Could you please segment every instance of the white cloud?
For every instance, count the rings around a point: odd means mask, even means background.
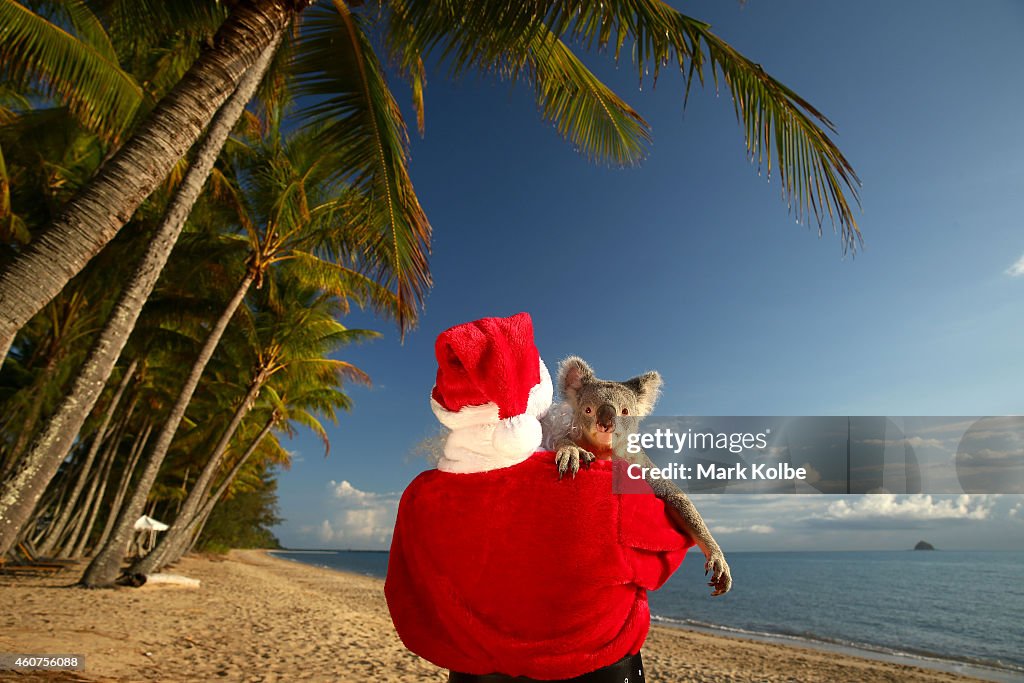
[[[747,526],[714,526],[713,533],[718,534],[746,533],[763,534],[769,534],[774,533],[774,529],[771,525],[756,524]]]
[[[382,549],[388,546],[396,518],[399,495],[394,493],[380,493],[360,490],[347,481],[340,482],[330,481],[328,485],[331,495],[328,515],[318,527],[318,536],[322,543],[341,548],[372,549]]]
[[[381,494],[358,490],[346,480],[339,483],[332,480],[329,484],[332,490],[333,496],[338,499],[349,503],[358,504],[364,503],[373,499]]]
[[[917,436],[915,436],[904,439],[863,439],[861,443],[872,445],[876,445],[900,447],[905,445],[909,445],[914,448],[927,447],[942,449],[946,446],[941,439],[927,439]]]
[[[1004,450],[988,448],[983,448],[973,452],[965,451],[960,454],[963,459],[974,461],[982,461],[990,463],[998,463],[1002,461],[1008,461],[1021,460],[1024,455],[1024,451],[1019,449],[1009,450]]]
[[[989,517],[994,500],[988,496],[977,496],[961,495],[953,499],[935,500],[930,495],[914,494],[901,499],[892,494],[879,494],[862,497],[851,504],[845,500],[835,501],[829,505],[823,518],[828,520],[839,521],[895,520],[902,521],[963,520],[983,520]]]
[[[1006,273],[1012,277],[1019,277],[1024,276],[1024,255],[1022,255],[1014,264],[1007,269]]]

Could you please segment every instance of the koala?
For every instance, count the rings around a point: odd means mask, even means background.
[[[551,411],[552,419],[544,425],[549,434],[548,445],[557,454],[555,459],[560,478],[567,472],[574,477],[581,464],[585,467],[598,458],[607,459],[626,452],[621,448],[631,421],[622,417],[639,418],[650,414],[659,396],[662,380],[659,373],[652,371],[622,382],[598,379],[588,364],[580,357],[570,356],[559,364],[557,386],[565,402],[560,411]],[[722,595],[731,589],[732,579],[724,555],[689,498],[670,480],[650,480],[650,484],[656,496],[668,504],[669,514],[678,528],[692,537],[705,556],[705,574],[711,573],[712,596]],[[647,455],[643,452],[630,458],[642,465],[653,466]]]

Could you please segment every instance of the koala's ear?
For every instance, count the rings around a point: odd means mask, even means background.
[[[574,404],[580,389],[586,384],[594,380],[594,373],[588,364],[582,359],[576,356],[571,356],[564,359],[559,363],[558,374],[558,387],[562,396]]]
[[[637,395],[637,410],[640,416],[649,415],[653,409],[660,395],[660,390],[663,382],[660,374],[656,371],[650,371],[639,376],[623,382]]]

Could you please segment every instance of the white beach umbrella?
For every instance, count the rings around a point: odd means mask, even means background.
[[[132,555],[132,545],[138,544],[139,554],[148,553],[154,545],[156,533],[167,530],[169,526],[144,514],[134,523],[133,528],[137,533],[135,538],[130,541],[127,552]],[[144,539],[140,544],[140,537]]]
[[[133,525],[135,530],[144,531],[162,531],[167,530],[169,526],[144,514]]]

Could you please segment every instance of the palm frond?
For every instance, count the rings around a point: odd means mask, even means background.
[[[390,34],[385,46],[391,61],[396,65],[398,71],[409,83],[412,93],[413,107],[416,114],[418,132],[422,137],[425,133],[425,102],[426,74],[423,55],[416,41],[415,33],[411,31],[412,26],[408,22],[390,21],[388,27]],[[401,12],[403,7],[398,0],[391,9],[392,17],[396,11]]]
[[[303,49],[293,65],[297,96],[315,96],[317,101],[301,110],[300,115],[307,124],[322,127],[322,145],[335,149],[339,162],[336,173],[371,198],[372,225],[377,233],[367,240],[377,245],[388,258],[378,268],[377,278],[396,292],[398,301],[398,324],[402,334],[413,326],[424,296],[431,283],[427,258],[430,241],[430,226],[417,198],[408,173],[408,134],[399,109],[384,79],[383,72],[359,17],[353,16],[343,2],[335,2],[335,11],[317,7],[307,9],[303,31]]]
[[[685,76],[686,96],[695,77],[704,85],[706,65],[717,90],[719,78],[729,87],[737,117],[743,131],[749,158],[770,174],[774,164],[779,170],[783,197],[799,222],[813,214],[820,235],[825,216],[840,233],[844,250],[855,249],[863,242],[847,194],[857,203],[859,181],[852,167],[827,133],[835,133],[834,125],[812,105],[764,71],[760,65],[747,58],[712,32],[709,25],[682,14],[660,0],[610,0],[599,5],[576,0],[552,4],[547,17],[553,31],[606,47],[614,34],[616,60],[626,39],[634,43],[634,59],[640,80],[649,73],[656,82],[662,68],[674,63]]]
[[[22,244],[26,244],[32,239],[27,226],[23,218],[13,212],[11,204],[10,181],[3,153],[2,145],[0,145],[0,242],[18,242]]]
[[[352,299],[360,306],[370,306],[373,310],[396,318],[399,310],[396,294],[380,284],[370,277],[345,266],[322,259],[311,253],[293,250],[280,260],[287,262],[289,272],[306,285],[311,286],[346,300]]]
[[[525,63],[532,75],[539,105],[545,118],[555,122],[559,133],[592,161],[607,162],[622,166],[635,165],[646,155],[646,144],[650,142],[649,125],[643,118],[594,75],[562,41],[549,32],[541,31],[533,34]]]
[[[598,3],[575,0],[525,0],[515,3],[492,3],[458,0],[439,3],[420,0],[394,2],[396,20],[410,25],[401,31],[413,36],[422,55],[437,49],[456,75],[507,59],[509,55],[520,54],[549,31],[560,39],[602,49],[611,47],[617,61],[625,44],[631,44],[634,64],[641,82],[647,76],[657,81],[660,72],[671,64],[684,74],[684,103],[694,80],[704,84],[707,71],[717,87],[720,78],[731,93],[750,159],[758,162],[766,171],[778,168],[784,198],[799,221],[813,215],[820,231],[826,218],[840,234],[844,249],[856,250],[862,240],[850,203],[859,203],[857,175],[829,135],[836,129],[821,112],[713,33],[709,25],[686,16],[659,0],[608,0]]]
[[[95,40],[83,40],[32,12],[15,0],[0,0],[0,58],[12,81],[26,84],[37,79],[49,95],[59,98],[89,128],[109,139],[116,139],[130,121],[142,98],[142,89],[111,57],[108,48]],[[97,25],[89,29],[101,30]]]
[[[64,12],[76,36],[91,47],[107,60],[116,63],[118,59],[116,51],[106,30],[98,18],[82,0],[60,0],[47,4],[52,4],[56,10]]]
[[[171,34],[189,34],[193,39],[210,40],[227,15],[232,3],[203,0],[175,0],[171,3],[164,0],[89,0],[89,5],[105,26],[109,27],[108,33],[118,52],[138,57],[150,51],[156,46],[166,46],[165,42]]]
[[[328,434],[322,423],[313,415],[301,409],[289,411],[288,416],[289,421],[302,425],[319,437],[324,446],[324,457],[329,457],[331,445]]]
[[[812,105],[712,34],[706,33],[705,40],[713,74],[719,72],[732,93],[736,116],[744,131],[748,156],[770,177],[774,166],[778,168],[784,198],[799,222],[813,214],[820,236],[826,213],[831,224],[839,229],[844,248],[856,251],[863,241],[846,193],[859,205],[858,189],[860,182],[852,166],[818,122],[834,133],[834,125]]]
[[[412,82],[414,98],[423,96],[417,89],[417,64],[422,65],[422,53],[438,45],[445,56],[454,53],[452,65],[455,76],[470,68],[483,73],[493,73],[509,81],[527,80],[534,87],[538,104],[545,119],[554,122],[560,135],[591,160],[623,166],[637,164],[644,156],[650,139],[649,126],[640,115],[595,76],[557,36],[540,23],[512,39],[501,30],[467,31],[456,14],[437,2],[422,13],[423,4],[396,0],[389,4],[389,42],[395,59]],[[441,17],[449,19],[447,31],[434,23]],[[489,15],[494,22],[502,21],[499,11]],[[417,22],[427,23],[426,31]]]
[[[359,368],[352,364],[344,361],[333,359],[318,359],[318,363],[322,367],[329,368],[334,372],[335,376],[368,386],[372,383],[369,375]]]

